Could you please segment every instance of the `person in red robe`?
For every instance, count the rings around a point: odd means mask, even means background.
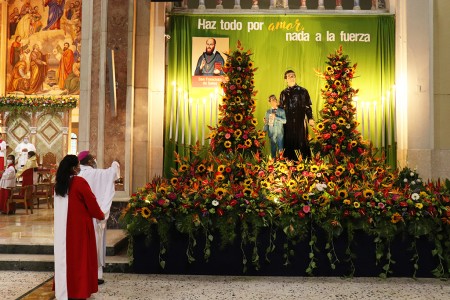
[[[56,299],[66,299],[70,298],[85,299],[98,291],[97,260],[95,233],[92,218],[101,220],[105,218],[88,183],[84,178],[77,176],[80,171],[80,164],[76,155],[66,155],[60,163],[56,175],[54,202],[54,241],[55,269],[54,286]]]
[[[2,213],[9,214],[15,212],[15,206],[11,205],[8,211],[7,206],[7,202],[9,198],[11,191],[7,188],[11,188],[16,186],[16,171],[14,166],[15,162],[15,158],[14,155],[7,155],[7,168],[2,174],[0,181],[0,209]]]
[[[60,89],[64,89],[65,80],[66,80],[70,73],[72,73],[73,66],[74,62],[74,55],[73,51],[69,48],[69,43],[64,43],[64,47],[62,50],[62,55],[58,71],[59,76],[58,81],[58,85]]]

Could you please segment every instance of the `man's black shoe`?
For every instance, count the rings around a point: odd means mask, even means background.
[[[98,279],[98,285],[104,284],[105,280],[104,282],[104,279]]]

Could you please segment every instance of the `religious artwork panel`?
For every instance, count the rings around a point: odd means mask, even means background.
[[[67,95],[79,95],[81,50],[81,0],[45,0],[41,1],[21,0],[9,1],[8,10],[8,32],[6,73],[6,90],[7,94],[22,95],[48,95],[52,96]]]
[[[229,49],[229,38],[201,37],[192,37],[192,74],[193,72],[192,81],[192,87],[204,87],[209,88],[218,86],[221,81],[222,83],[224,73],[223,69],[226,59],[225,53],[227,53]]]

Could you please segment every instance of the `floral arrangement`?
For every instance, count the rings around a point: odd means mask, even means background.
[[[253,97],[257,93],[254,89],[254,72],[258,69],[254,67],[250,51],[245,52],[239,41],[236,50],[227,55],[227,60],[223,69],[225,76],[225,81],[221,85],[225,95],[222,100],[223,104],[219,106],[219,112],[220,116],[216,128],[210,127],[210,146],[214,154],[224,153],[222,152],[231,153],[237,151],[244,153],[253,153],[261,150],[264,144],[265,133],[261,130],[255,130],[258,122],[254,115],[256,106]]]
[[[351,65],[347,55],[343,55],[342,46],[333,54],[329,55],[326,70],[322,73],[317,73],[327,82],[321,92],[322,97],[325,101],[323,107],[319,114],[321,118],[314,129],[315,134],[315,138],[311,145],[313,152],[323,156],[332,153],[337,160],[341,160],[350,157],[354,158],[365,154],[368,148],[361,135],[356,128],[359,124],[354,117],[356,109],[353,105],[352,98],[357,95],[358,91],[352,88],[352,80],[356,70],[357,64]]]
[[[0,97],[0,111],[14,111],[19,112],[25,110],[40,110],[59,111],[63,110],[76,108],[78,104],[78,98],[72,97],[52,97],[48,96],[36,97],[22,97],[9,95],[4,97]]]
[[[420,238],[426,238],[433,246],[432,254],[438,262],[432,273],[438,277],[448,277],[450,264],[450,180],[424,183],[416,172],[407,168],[400,170],[392,170],[383,163],[383,159],[374,155],[370,146],[359,138],[359,134],[354,127],[351,103],[343,100],[342,105],[328,102],[331,94],[336,93],[337,98],[342,98],[346,92],[335,85],[324,89],[323,97],[326,103],[321,115],[330,117],[319,122],[324,126],[318,129],[321,134],[330,133],[329,139],[318,138],[313,142],[321,154],[307,161],[290,161],[281,156],[275,158],[262,156],[259,152],[247,153],[227,151],[223,154],[212,152],[205,157],[199,154],[201,149],[197,143],[189,157],[176,156],[178,168],[173,170],[171,178],[155,178],[131,196],[127,206],[122,212],[121,219],[130,237],[130,248],[135,237],[144,235],[149,242],[156,234],[160,240],[160,265],[164,268],[166,261],[165,253],[170,241],[170,232],[175,230],[189,237],[186,253],[189,262],[195,261],[194,250],[198,239],[204,239],[203,257],[207,262],[211,255],[211,244],[219,240],[222,245],[233,244],[238,238],[241,242],[243,270],[246,271],[250,262],[257,271],[260,267],[261,259],[258,238],[263,230],[269,231],[269,245],[264,249],[265,259],[269,260],[275,249],[275,241],[282,234],[287,241],[283,247],[283,257],[285,264],[289,264],[295,253],[292,245],[300,241],[307,241],[309,248],[309,262],[305,271],[312,276],[317,268],[319,252],[325,252],[332,270],[339,264],[348,264],[351,277],[355,271],[353,247],[356,242],[353,238],[356,232],[362,232],[372,237],[376,248],[374,260],[380,267],[380,277],[389,276],[395,263],[391,250],[391,242],[399,236],[410,237],[411,248],[403,255],[409,255],[414,269],[414,277],[420,266],[419,252],[416,243]],[[345,237],[347,245],[346,254],[338,254],[334,246],[336,239]],[[342,136],[339,129],[345,132],[340,148],[327,146],[330,139],[336,139],[336,143]],[[318,231],[325,232],[326,243],[324,248],[319,248]],[[343,118],[346,122],[333,129],[334,117]],[[342,111],[346,102],[348,113],[329,115],[329,111]],[[237,56],[232,54],[225,68],[231,68]],[[337,72],[348,65],[344,63],[333,67],[333,72]],[[230,100],[234,90],[225,85],[227,96]],[[342,48],[335,53],[340,57],[336,61],[343,61]],[[249,245],[252,250],[250,254],[245,251],[243,245]],[[349,147],[348,139],[357,143]],[[218,142],[227,138],[222,135]],[[333,61],[337,56],[329,56]]]

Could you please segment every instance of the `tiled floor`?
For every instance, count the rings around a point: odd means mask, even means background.
[[[436,279],[428,279],[392,278],[385,280],[377,278],[357,278],[349,279],[316,277],[312,278],[298,277],[279,277],[215,276],[151,275],[146,275],[119,273],[105,273],[106,284],[99,286],[99,292],[93,295],[92,299],[181,299],[185,300],[220,299],[262,299],[390,299],[450,299],[450,282]],[[25,215],[22,210],[18,210],[16,215],[0,215],[0,245],[15,245],[19,244],[38,245],[52,245],[53,241],[52,209],[40,209],[34,211],[34,215]],[[25,299],[29,300],[42,299],[53,299],[54,295],[51,289],[53,272],[7,271],[0,271],[0,299]]]
[[[392,278],[385,280],[377,278],[358,278],[348,279],[315,277],[311,278],[299,277],[244,277],[208,276],[158,275],[147,275],[110,273],[105,275],[106,283],[99,287],[99,292],[92,296],[91,299],[166,299],[201,300],[224,299],[261,300],[284,299],[288,300],[355,299],[367,300],[384,299],[406,300],[415,299],[419,300],[434,299],[439,300],[450,299],[450,282],[433,279],[426,279]],[[0,272],[0,280],[1,284],[0,293],[3,299],[16,299],[26,293],[31,289],[50,278],[52,274],[33,272]],[[51,290],[51,280],[44,285],[21,299],[34,300],[54,299]]]

